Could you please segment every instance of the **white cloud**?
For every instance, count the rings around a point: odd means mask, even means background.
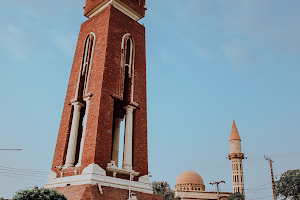
[[[30,59],[28,57],[29,53],[28,49],[31,49],[35,44],[31,42],[30,38],[24,29],[10,25],[6,26],[8,27],[0,27],[0,41],[2,41],[4,48],[6,51],[8,56],[12,58],[16,59],[20,61],[26,62]]]
[[[240,39],[234,39],[227,43],[222,44],[221,47],[221,48],[224,52],[227,58],[230,62],[233,69],[236,70],[240,70],[245,68],[252,64],[253,61],[252,58],[251,54],[249,50],[246,42]]]
[[[269,51],[282,53],[283,52],[300,52],[300,26],[299,22],[300,14],[299,10],[300,2],[290,0],[288,1],[262,0],[257,1],[249,0],[245,0],[243,1],[221,1],[225,7],[223,14],[223,25],[229,35],[237,37],[243,37],[247,39],[250,39],[256,42],[260,45],[266,45]]]
[[[214,59],[217,57],[214,53],[200,46],[198,46],[196,52],[197,54],[202,60],[207,61]]]
[[[59,32],[56,30],[52,30],[50,36],[52,38],[52,42],[57,46],[59,50],[67,56],[73,56],[75,51],[76,45],[77,37],[73,35],[63,34]]]
[[[32,16],[37,19],[43,21],[48,20],[55,21],[59,23],[61,22],[65,23],[68,21],[72,20],[71,13],[81,11],[84,4],[84,0],[59,0],[61,1],[55,0],[51,1],[29,0],[10,0],[10,4],[14,6],[17,9],[19,9],[19,12],[24,13],[26,17],[27,16]],[[51,18],[48,17],[51,16]]]

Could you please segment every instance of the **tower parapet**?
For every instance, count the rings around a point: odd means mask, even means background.
[[[114,6],[114,7],[133,19],[137,21],[145,16],[145,10],[147,9],[145,5],[145,0],[86,0],[86,3],[84,7],[84,15],[89,18],[90,18],[110,5]]]

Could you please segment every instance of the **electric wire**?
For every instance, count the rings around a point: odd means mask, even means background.
[[[0,174],[8,174],[22,176],[38,177],[48,177],[44,175],[44,176],[35,175],[35,174],[18,173],[6,171],[7,172],[0,172]]]
[[[46,180],[36,179],[25,177],[16,176],[10,175],[5,175],[7,174],[1,175],[0,173],[0,177],[11,177],[25,179],[33,180],[40,181],[44,181]]]
[[[35,173],[48,174],[48,172],[44,171],[37,171],[24,169],[14,168],[10,167],[0,166],[0,168],[3,168],[9,170],[15,170],[27,172],[31,173]]]

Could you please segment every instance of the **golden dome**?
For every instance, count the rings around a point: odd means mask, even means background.
[[[176,181],[176,185],[183,184],[197,184],[204,185],[204,183],[202,177],[196,172],[189,170],[190,171],[186,171],[182,173],[177,177]]]

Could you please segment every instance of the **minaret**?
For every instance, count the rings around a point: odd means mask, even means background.
[[[232,128],[230,138],[229,140],[230,144],[230,154],[228,154],[228,159],[231,160],[232,172],[233,191],[234,193],[239,192],[244,195],[244,185],[243,168],[242,161],[244,158],[244,153],[242,153],[241,148],[241,141],[236,125],[234,119],[233,121]]]
[[[119,199],[127,197],[131,199],[161,199],[161,197],[154,195],[149,181],[148,168],[147,125],[146,76],[145,27],[137,21],[145,16],[145,0],[86,0],[84,7],[84,15],[88,18],[81,26],[67,90],[57,141],[51,170],[48,181],[45,185],[46,188],[54,188],[67,196],[68,200],[77,199],[89,199],[91,195],[97,199]],[[119,149],[120,137],[120,128],[122,119],[125,123],[124,149]],[[122,163],[118,163],[119,157],[124,159]],[[130,197],[131,191],[135,193],[135,197]]]

